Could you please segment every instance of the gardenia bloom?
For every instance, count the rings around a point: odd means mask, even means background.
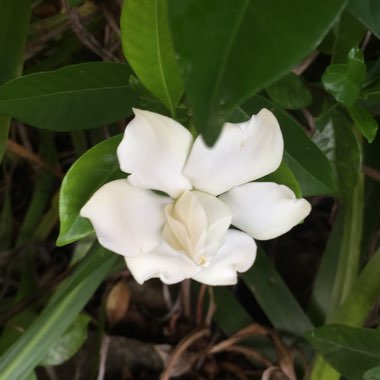
[[[256,245],[254,239],[264,240],[274,238],[288,231],[310,214],[311,206],[305,199],[298,199],[288,187],[270,182],[251,182],[276,170],[282,161],[283,151],[283,138],[276,118],[270,111],[263,109],[246,122],[236,124],[226,123],[218,140],[212,148],[207,147],[200,136],[194,141],[189,131],[173,119],[151,112],[134,109],[135,117],[129,124],[117,151],[119,163],[122,171],[130,174],[128,178],[109,182],[96,191],[80,212],[82,217],[90,218],[100,243],[108,249],[124,256],[129,270],[139,283],[157,276],[164,282],[170,284],[190,278],[209,285],[231,285],[237,282],[237,272],[247,271],[253,264],[256,254]],[[238,229],[230,229],[231,224]]]

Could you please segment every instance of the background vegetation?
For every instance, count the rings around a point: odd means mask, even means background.
[[[0,175],[0,380],[63,379],[170,379],[266,379],[359,380],[380,379],[380,333],[378,329],[380,282],[379,226],[380,216],[380,138],[376,135],[380,110],[380,4],[375,0],[284,0],[97,0],[0,0],[0,155],[2,159]],[[169,287],[152,280],[140,287],[132,280],[121,258],[107,251],[96,242],[90,223],[79,216],[79,209],[97,188],[106,182],[122,177],[115,154],[123,129],[132,116],[132,106],[168,115],[201,134],[210,146],[216,141],[224,121],[242,121],[266,106],[277,115],[286,142],[283,164],[269,179],[290,186],[298,196],[308,197],[314,207],[311,216],[285,236],[261,245],[255,266],[241,277],[238,286],[210,288],[191,282]]]

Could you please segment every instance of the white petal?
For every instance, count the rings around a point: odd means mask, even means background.
[[[203,192],[197,191],[191,191],[197,198],[201,204],[206,214],[208,227],[207,232],[207,244],[212,244],[216,242],[220,242],[223,238],[229,227],[231,223],[232,218],[232,214],[230,208],[221,200],[212,195]]]
[[[231,223],[232,214],[229,208],[224,202],[212,195],[197,191],[185,191],[179,199],[174,204],[170,204],[165,207],[165,212],[167,223],[164,227],[163,234],[166,242],[174,249],[182,252],[196,263],[204,265],[215,255],[220,246],[226,232]]]
[[[162,239],[162,228],[165,221],[163,209],[165,204],[172,200],[168,197],[160,196],[148,190],[137,188],[129,184],[127,179],[122,179],[107,183],[94,193],[90,199],[81,210],[80,215],[84,217],[89,218],[95,230],[98,239],[101,245],[112,251],[125,256],[135,256],[141,253],[150,251],[159,245]]]
[[[178,196],[186,189],[191,189],[191,185],[188,179],[181,174],[192,145],[193,140],[190,132],[181,125],[172,119],[152,112],[134,109],[135,117],[129,124],[126,129],[123,139],[117,150],[120,167],[124,172],[131,173],[129,180],[131,184],[141,188],[159,190],[165,192],[175,199]]]
[[[160,246],[150,252],[142,254],[136,257],[130,258],[126,258],[126,263],[131,273],[137,282],[141,284],[151,278],[160,278],[162,282],[169,284],[173,284],[181,281],[187,278],[191,278],[200,268],[184,254],[176,251],[163,242]]]
[[[202,268],[203,269],[191,277],[200,282],[210,285],[232,285],[237,283],[237,272],[246,272],[252,265],[256,256],[256,245],[253,239],[248,235],[243,232],[235,230],[228,230],[224,243],[220,248],[217,254],[212,261],[209,266]]]
[[[232,209],[232,224],[237,227],[246,232],[256,239],[265,240],[274,238],[287,232],[305,218],[311,212],[311,205],[304,199],[297,199],[293,191],[286,186],[268,182],[256,182],[239,186],[220,196]]]
[[[194,188],[216,195],[220,194],[236,186],[255,180],[276,170],[281,162],[283,154],[283,140],[280,128],[276,118],[270,111],[263,109],[246,122],[238,124],[226,123],[223,127],[220,137],[212,148],[207,147],[200,136],[196,139],[183,172],[185,176],[189,178]]]

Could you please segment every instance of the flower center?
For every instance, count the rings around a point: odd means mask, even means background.
[[[231,221],[231,215],[227,206],[220,200],[214,196],[197,191],[185,191],[178,200],[171,204],[166,205],[164,209],[166,220],[163,232],[165,241],[174,249],[185,254],[198,265],[204,267],[208,265],[218,250]]]

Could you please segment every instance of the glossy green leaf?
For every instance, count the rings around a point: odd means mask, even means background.
[[[129,63],[144,86],[163,102],[173,116],[175,115],[175,108],[183,92],[183,84],[176,61],[172,42],[168,25],[167,10],[167,0],[129,0],[124,2],[120,21],[123,51]]]
[[[209,145],[215,143],[223,124],[228,119],[231,112],[237,105],[290,70],[318,44],[343,9],[346,0],[322,0],[317,2],[312,0],[289,0],[284,2],[275,0],[260,1],[248,0],[169,0],[169,19],[174,43],[182,70],[187,94],[193,113],[194,124]]]
[[[96,289],[109,272],[118,259],[117,255],[111,254],[96,243],[84,260],[80,263],[73,274],[67,278],[54,295],[47,306],[33,323],[24,333],[20,338],[13,343],[2,357],[0,363],[0,372],[2,380],[9,379],[25,380],[44,357],[52,345],[67,329],[72,323],[91,297]]]
[[[357,20],[349,11],[345,10],[342,14],[340,18],[339,22],[336,27],[336,33],[335,40],[333,46],[333,52],[332,63],[346,63],[347,57],[351,49],[357,46],[359,46],[365,35],[367,30],[360,21]]]
[[[276,328],[297,335],[301,335],[313,328],[312,323],[303,310],[273,266],[263,250],[259,249],[255,263],[250,270],[242,274],[242,278],[251,291],[269,319]]]
[[[49,349],[45,356],[39,364],[43,366],[51,366],[58,365],[63,363],[73,356],[80,348],[85,341],[87,337],[87,331],[89,322],[91,318],[88,315],[80,314],[71,325],[64,333],[64,334],[57,339]]]
[[[323,356],[329,364],[339,371],[342,375],[351,380],[362,380],[365,372],[370,369],[378,365],[380,361],[380,331],[371,329],[357,328],[340,325],[325,325],[307,334],[307,337],[313,345]]]
[[[355,125],[370,144],[373,141],[376,135],[378,127],[378,123],[367,108],[359,104],[355,103],[355,104],[348,108],[349,113],[355,124]]]
[[[278,169],[274,172],[266,176],[259,179],[260,182],[273,182],[284,185],[292,189],[298,199],[302,197],[302,191],[300,186],[296,178],[293,173],[285,162],[283,161]]]
[[[366,79],[366,67],[364,61],[362,52],[359,49],[355,48],[350,50],[348,57],[348,63],[342,64],[334,64],[327,67],[322,77],[322,82],[325,88],[337,101],[349,106],[355,102],[359,95],[362,86]]]
[[[0,0],[0,78],[0,85],[21,75],[23,63],[23,55],[24,47],[29,26],[29,21],[31,9],[31,0]],[[0,115],[0,161],[2,159],[8,137],[8,133],[11,121],[9,116]]]
[[[380,380],[380,366],[373,368],[365,372],[363,376],[363,380]]]
[[[284,160],[294,174],[301,187],[302,193],[305,196],[325,194],[332,194],[335,190],[335,186],[333,180],[332,169],[327,159],[318,148],[305,133],[299,123],[287,113],[263,97],[255,96],[242,106],[246,113],[250,115],[255,114],[262,108],[267,108],[273,111],[279,122],[283,134],[285,145],[285,149]]]
[[[96,190],[106,183],[116,179],[126,177],[126,174],[121,172],[116,154],[116,150],[121,140],[122,136],[118,135],[102,142],[90,149],[75,162],[67,173],[62,183],[60,194],[59,207],[60,223],[60,233],[57,241],[57,245],[61,246],[72,242],[84,237],[93,231],[91,224],[86,218],[82,218],[79,214],[80,210]]]
[[[349,3],[348,8],[352,13],[356,17],[361,21],[380,39],[380,3],[376,0],[350,0]]]
[[[289,73],[283,77],[278,81],[274,83],[265,89],[269,97],[278,105],[283,108],[288,109],[298,109],[306,107],[311,104],[312,100],[312,96],[310,91],[305,85],[299,76],[293,73]]]
[[[334,165],[335,153],[335,138],[333,124],[329,113],[326,117],[324,114],[321,118],[315,120],[315,125],[316,123],[317,128],[312,137],[312,140],[319,148],[327,158],[332,166]]]
[[[130,68],[125,64],[101,62],[93,62],[69,66],[54,71],[27,75],[18,79],[11,81],[0,87],[0,111],[31,125],[58,131],[72,131],[96,127],[122,119],[132,114],[132,108],[137,102],[135,95],[130,88],[129,81],[131,73]]]

